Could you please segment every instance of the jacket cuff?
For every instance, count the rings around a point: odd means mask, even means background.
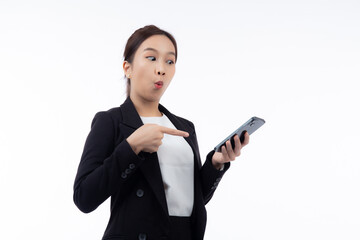
[[[128,143],[125,138],[116,148],[115,152],[118,163],[119,171],[121,179],[126,180],[132,175],[143,162],[145,159],[142,152],[140,152],[137,156],[136,154],[131,147],[129,143]]]

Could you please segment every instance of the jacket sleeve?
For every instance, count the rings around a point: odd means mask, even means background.
[[[200,175],[203,198],[206,205],[209,202],[213,195],[221,179],[230,166],[230,162],[225,163],[224,166],[223,170],[218,170],[213,166],[212,162],[212,158],[215,152],[214,149],[207,154],[206,159],[200,170]],[[198,146],[197,140],[196,133],[194,133],[195,136],[196,146]],[[195,129],[194,124],[190,122],[194,130],[195,132]]]
[[[145,158],[135,154],[125,138],[115,147],[115,135],[114,122],[109,112],[102,111],[95,114],[91,125],[91,129],[87,137],[74,183],[74,189],[73,200],[77,207],[84,213],[88,213],[94,210],[110,196],[116,192],[121,190],[126,182],[141,164]]]
[[[200,171],[201,180],[202,184],[202,190],[205,203],[206,204],[209,202],[213,195],[218,185],[226,171],[228,170],[230,166],[230,162],[225,163],[224,165],[224,169],[222,170],[218,170],[213,166],[212,161],[212,157],[216,151],[212,150],[208,154],[204,163]]]

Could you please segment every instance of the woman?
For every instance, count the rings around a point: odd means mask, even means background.
[[[172,35],[151,24],[135,31],[128,40],[124,53],[123,67],[128,83],[127,98],[121,106],[96,113],[91,125],[91,130],[86,141],[74,185],[74,202],[81,211],[88,213],[94,210],[111,195],[111,216],[102,239],[147,239],[196,240],[203,239],[206,223],[206,212],[205,205],[211,198],[221,178],[230,166],[230,162],[240,155],[241,148],[249,142],[249,135],[245,133],[245,139],[242,145],[237,135],[235,138],[235,146],[233,150],[229,141],[219,152],[212,151],[207,155],[204,165],[201,164],[197,140],[193,123],[172,113],[159,103],[161,97],[169,85],[175,73],[175,65],[177,58],[177,45]]]

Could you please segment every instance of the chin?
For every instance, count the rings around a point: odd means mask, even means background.
[[[157,91],[152,90],[148,91],[145,93],[145,91],[141,93],[139,91],[137,95],[145,101],[150,102],[159,102],[161,98],[165,92],[166,89],[161,89],[159,90],[155,90]]]
[[[162,92],[161,94],[159,93],[155,94],[152,94],[145,97],[143,98],[150,102],[159,102],[163,94]]]
[[[150,97],[156,101],[159,101],[164,94],[166,90],[166,88],[161,89],[154,92],[156,93],[152,93]]]

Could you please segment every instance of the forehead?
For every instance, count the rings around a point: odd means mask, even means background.
[[[169,38],[167,36],[163,35],[153,35],[145,40],[139,47],[138,51],[141,53],[143,53],[146,48],[152,48],[156,50],[161,54],[165,54],[169,52],[175,52],[175,48],[173,44]]]

